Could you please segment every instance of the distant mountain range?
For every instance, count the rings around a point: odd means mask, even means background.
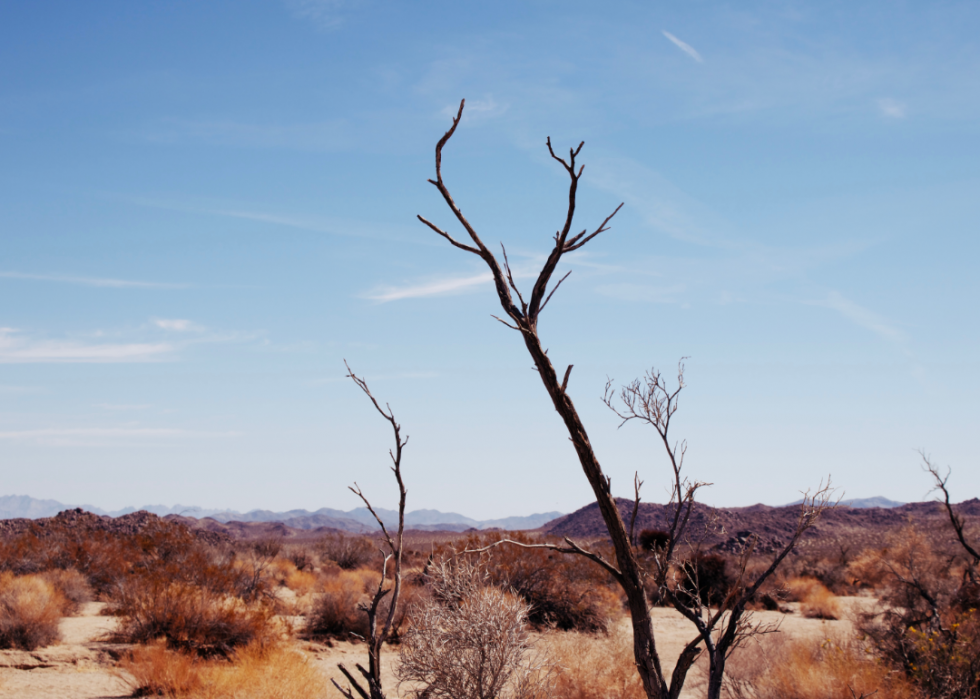
[[[874,497],[849,499],[841,500],[838,506],[854,508],[896,508],[905,505],[906,503],[891,500],[881,496]],[[802,504],[803,500],[798,500],[788,505],[791,506]]]
[[[378,529],[377,524],[370,512],[364,507],[348,511],[326,508],[311,512],[304,509],[276,512],[265,510],[255,510],[245,513],[230,510],[210,509],[177,504],[172,507],[160,505],[150,505],[139,508],[129,507],[113,511],[106,511],[90,505],[69,505],[53,500],[43,500],[25,496],[0,496],[0,519],[26,518],[33,519],[51,517],[65,510],[79,507],[95,514],[116,517],[142,510],[161,516],[176,515],[198,519],[210,518],[220,522],[280,522],[296,529],[314,529],[320,527],[329,527],[354,532],[366,532]],[[528,516],[486,520],[476,520],[457,513],[446,513],[436,510],[424,509],[406,513],[406,528],[422,530],[464,531],[472,528],[480,530],[494,528],[509,530],[535,529],[563,515],[559,512],[536,513]],[[397,511],[375,508],[386,526],[397,525]]]

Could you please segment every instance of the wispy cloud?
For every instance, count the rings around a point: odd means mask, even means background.
[[[600,157],[592,158],[586,171],[585,182],[626,202],[629,208],[639,213],[648,225],[678,240],[703,246],[720,247],[732,247],[733,243],[725,239],[723,232],[730,227],[696,200],[658,173],[627,157]]]
[[[311,123],[287,124],[268,124],[246,123],[224,119],[203,119],[199,120],[167,118],[157,120],[146,125],[134,134],[138,138],[156,143],[177,145],[186,144],[200,144],[212,146],[256,148],[281,148],[306,151],[334,151],[351,149],[356,143],[347,120],[339,119]]]
[[[596,291],[602,295],[628,301],[650,303],[671,304],[680,302],[678,295],[685,291],[685,285],[679,284],[668,286],[660,286],[631,283],[617,283],[597,286]]]
[[[666,38],[681,50],[699,63],[704,63],[703,59],[699,52],[692,47],[669,32],[664,30],[662,33]]]
[[[412,371],[408,372],[398,372],[387,374],[378,374],[361,376],[366,380],[370,382],[407,379],[411,380],[424,379],[431,379],[439,377],[440,373],[436,371]],[[334,377],[328,377],[314,380],[312,384],[316,385],[349,381],[350,379],[345,376],[338,376]]]
[[[148,409],[153,406],[149,404],[122,404],[98,403],[92,406],[98,408],[105,410],[116,411],[139,411]]]
[[[35,274],[10,271],[0,271],[0,278],[73,284],[95,287],[114,288],[178,289],[190,288],[190,284],[179,284],[91,277],[87,277],[68,275],[46,274]]]
[[[102,343],[38,339],[23,335],[13,328],[0,328],[0,363],[120,363],[154,361],[161,361],[173,353],[176,348],[170,343]]]
[[[317,216],[292,215],[266,212],[244,207],[190,202],[170,201],[145,197],[125,197],[127,201],[139,206],[196,214],[215,216],[252,221],[317,233],[354,237],[359,237],[424,245],[428,247],[440,244],[424,234],[422,226],[393,226],[389,224],[379,224],[368,221]]]
[[[827,307],[836,311],[857,325],[875,333],[884,339],[894,343],[903,343],[906,338],[904,333],[878,314],[846,298],[837,291],[831,291],[824,300],[812,302],[812,305]]]
[[[508,109],[510,105],[497,103],[491,95],[483,99],[467,100],[465,108],[466,116],[465,123],[484,120],[494,118],[503,115]],[[441,110],[440,115],[451,118],[455,117],[458,111],[459,103],[448,105]]]
[[[475,290],[479,286],[492,283],[492,275],[489,271],[465,277],[446,277],[404,286],[384,286],[363,295],[366,298],[384,303],[397,300],[463,293]]]
[[[205,329],[201,326],[196,324],[189,320],[183,319],[161,319],[157,318],[152,320],[153,324],[157,327],[164,330],[176,332],[200,332]]]
[[[7,385],[0,385],[0,394],[15,395],[19,395],[40,393],[44,391],[39,387]]]
[[[907,107],[905,104],[893,99],[887,98],[878,99],[878,106],[883,116],[890,118],[900,119],[905,117],[907,112]]]
[[[125,427],[84,427],[82,428],[50,428],[4,431],[0,431],[0,441],[25,443],[42,446],[85,446],[89,447],[104,446],[124,446],[128,444],[140,444],[178,440],[209,438],[226,438],[239,436],[243,433],[233,431],[221,432],[197,431],[169,428]]]
[[[337,28],[345,22],[347,13],[358,2],[350,0],[285,0],[285,5],[294,17],[309,21],[322,30],[332,30]]]

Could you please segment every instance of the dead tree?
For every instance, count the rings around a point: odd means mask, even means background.
[[[381,569],[381,579],[369,605],[363,605],[360,609],[368,615],[368,670],[358,663],[355,667],[366,682],[367,688],[341,663],[337,667],[351,684],[344,688],[335,680],[331,680],[335,687],[348,699],[355,699],[354,691],[363,699],[385,699],[382,686],[380,656],[382,647],[391,634],[401,592],[403,540],[405,517],[406,492],[401,473],[401,461],[403,449],[408,444],[408,436],[402,439],[399,425],[388,403],[383,408],[372,394],[365,380],[355,375],[345,361],[349,376],[370,400],[379,414],[390,423],[394,436],[395,448],[388,451],[393,463],[392,468],[399,490],[398,529],[393,537],[357,484],[350,488],[363,502],[380,526],[383,542],[380,552],[382,558]],[[392,584],[387,588],[389,563],[393,563]],[[386,613],[381,607],[382,600],[390,594]]]
[[[704,600],[694,562],[677,560],[676,546],[688,537],[687,525],[695,504],[695,495],[698,489],[710,484],[685,479],[681,473],[687,446],[685,441],[672,442],[669,431],[671,421],[677,410],[679,396],[685,385],[683,359],[679,362],[676,388],[670,389],[661,374],[655,370],[621,388],[617,397],[609,380],[602,400],[621,420],[620,427],[634,421],[653,427],[663,445],[672,469],[673,479],[670,499],[672,510],[666,545],[654,553],[652,574],[659,597],[670,604],[696,627],[698,635],[687,644],[679,657],[672,681],[683,683],[685,673],[701,653],[702,643],[709,661],[707,696],[712,699],[721,695],[726,660],[748,637],[773,632],[776,627],[752,625],[745,608],[765,582],[794,548],[803,534],[830,504],[831,485],[829,480],[813,494],[805,493],[793,534],[764,571],[753,580],[746,579],[747,564],[757,541],[757,536],[747,542],[738,560],[736,578],[729,587],[723,601],[712,610]],[[676,565],[693,580],[693,588],[670,583],[671,568]],[[636,515],[640,494],[637,487],[632,520]],[[694,541],[694,559],[700,554],[700,541]]]
[[[950,496],[947,485],[952,470],[947,469],[945,477],[941,474],[938,467],[934,465],[924,451],[919,451],[923,461],[923,467],[932,477],[934,481],[934,490],[939,490],[942,494],[942,502],[949,518],[959,543],[969,558],[966,574],[970,582],[975,585],[979,582],[977,570],[980,565],[980,553],[967,542],[964,531],[965,524],[961,516],[956,513],[950,501]]]
[[[439,139],[435,151],[436,178],[430,181],[438,190],[469,239],[464,243],[420,215],[419,220],[455,247],[480,257],[490,269],[504,318],[492,316],[520,334],[548,395],[565,425],[582,468],[592,488],[616,556],[612,562],[566,538],[564,546],[547,544],[533,545],[587,557],[606,569],[625,592],[634,635],[634,660],[646,694],[651,699],[677,699],[691,665],[700,653],[702,643],[726,656],[745,627],[741,616],[731,615],[731,609],[743,610],[748,598],[736,597],[726,615],[697,619],[698,637],[685,649],[670,678],[665,675],[658,652],[644,582],[645,575],[632,542],[632,532],[626,526],[613,497],[609,478],[604,474],[584,426],[567,391],[572,365],[567,366],[561,380],[538,335],[538,318],[570,271],[551,285],[562,256],[579,249],[604,232],[623,204],[619,205],[597,228],[572,234],[578,185],[585,167],[576,162],[585,142],[570,150],[567,159],[556,154],[549,139],[545,142],[552,158],[564,168],[570,179],[567,210],[562,228],[554,234],[554,245],[533,285],[530,295],[526,300],[516,285],[503,245],[502,266],[455,203],[442,177],[442,151],[459,126],[466,100],[462,100],[449,130]],[[684,446],[671,448],[666,436],[669,419],[676,407],[676,393],[659,398],[667,402],[643,405],[642,387],[637,384],[635,392],[626,387],[626,398],[634,401],[633,417],[653,416],[654,423],[662,418],[662,437],[670,455],[675,475],[672,500],[675,505],[663,576],[686,527],[694,504],[694,494],[704,483],[689,483],[680,476]],[[773,563],[772,572],[819,513],[821,506],[804,508],[796,537]],[[729,621],[720,640],[715,642],[712,635],[724,616]],[[638,478],[634,484],[637,494],[633,507],[638,507]]]

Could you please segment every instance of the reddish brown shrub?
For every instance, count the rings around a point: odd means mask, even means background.
[[[484,567],[489,582],[505,590],[512,590],[530,605],[528,620],[533,626],[590,632],[606,632],[610,619],[618,617],[622,612],[622,604],[608,573],[594,563],[579,556],[567,555],[544,549],[531,549],[504,544],[493,549],[486,559]],[[500,535],[470,537],[464,545],[469,549],[480,548],[500,539]],[[511,539],[525,543],[536,543],[534,539],[525,534],[519,532],[506,535]]]
[[[729,593],[735,581],[734,577],[729,573],[727,560],[722,555],[707,553],[699,553],[684,563],[681,569],[681,579],[679,583],[679,591],[692,598],[698,598],[703,605],[719,605]]]
[[[163,638],[169,648],[207,657],[220,656],[227,657],[234,649],[254,643],[269,643],[279,635],[271,612],[265,605],[249,605],[239,599],[217,593],[204,587],[135,576],[122,590],[114,604],[123,617],[116,635],[116,641],[131,643],[144,643]]]
[[[27,650],[49,645],[59,638],[58,624],[68,603],[62,595],[45,579],[36,575],[16,577],[9,572],[0,575],[0,648],[17,648]]]
[[[368,604],[380,578],[380,573],[363,569],[344,571],[327,579],[308,617],[306,631],[313,636],[330,636],[344,638],[355,636],[363,639],[368,637],[367,614],[358,608],[359,605]]]
[[[86,577],[74,569],[55,569],[42,572],[41,576],[53,586],[65,599],[67,604],[63,612],[67,615],[76,613],[81,604],[91,600],[93,594]]]
[[[639,544],[641,549],[645,551],[654,552],[666,549],[670,539],[670,535],[667,531],[652,529],[645,529],[639,533]]]
[[[371,540],[365,537],[339,534],[328,534],[317,543],[316,548],[321,558],[334,562],[343,570],[353,570],[367,565],[372,558],[377,556],[377,548]]]

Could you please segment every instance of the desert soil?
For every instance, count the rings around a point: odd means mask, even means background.
[[[130,690],[125,679],[115,668],[116,661],[128,646],[107,643],[101,640],[114,629],[117,619],[100,615],[103,603],[89,603],[82,606],[79,615],[61,620],[61,643],[31,652],[11,650],[0,651],[0,699],[115,699],[129,696]],[[779,623],[782,638],[826,638],[850,633],[854,629],[848,618],[856,611],[869,608],[875,601],[869,598],[839,598],[845,613],[842,621],[805,619],[797,613],[755,612],[755,621],[762,623]],[[671,609],[655,608],[653,612],[658,646],[668,673],[685,644],[692,639],[692,625]],[[308,652],[312,662],[328,677],[341,677],[336,664],[342,663],[353,672],[356,663],[366,664],[365,645],[343,642],[329,644],[301,643],[300,647]],[[386,650],[383,659],[384,674],[383,681],[391,697],[407,696],[409,687],[399,688],[391,669],[396,654]],[[687,687],[681,699],[693,699],[703,692],[695,687]],[[341,695],[331,686],[329,697],[339,699]]]

